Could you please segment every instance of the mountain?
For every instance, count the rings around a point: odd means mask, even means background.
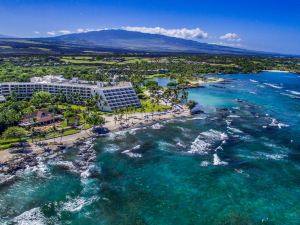
[[[0,55],[18,55],[41,54],[97,54],[105,52],[128,53],[136,52],[139,53],[196,53],[217,54],[240,55],[272,55],[269,53],[260,52],[237,48],[204,43],[195,41],[161,35],[121,30],[102,30],[83,33],[77,33],[53,37],[41,38],[0,38]]]
[[[11,36],[5,35],[1,35],[0,33],[0,39],[3,38],[14,38]]]
[[[45,38],[41,41],[52,42],[56,42],[72,44],[77,44],[83,46],[107,48],[113,49],[144,52],[148,52],[193,53],[223,54],[261,54],[261,53],[253,51],[242,49],[223,46],[204,43],[195,41],[161,35],[121,30],[104,30],[100,31],[95,31],[83,33],[77,33],[71,34],[48,38]]]

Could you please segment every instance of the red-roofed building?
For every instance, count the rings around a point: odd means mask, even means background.
[[[53,115],[49,112],[45,110],[40,110],[42,111],[37,111],[31,114],[28,114],[23,117],[19,125],[22,126],[40,125],[44,125],[53,123],[62,119],[62,116],[57,116],[53,117]]]

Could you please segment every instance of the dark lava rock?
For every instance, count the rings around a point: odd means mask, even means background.
[[[203,113],[205,112],[202,110],[202,106],[200,104],[196,104],[190,111],[191,114],[193,115]]]

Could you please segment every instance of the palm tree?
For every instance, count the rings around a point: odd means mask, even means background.
[[[105,123],[105,119],[102,117],[98,115],[100,114],[96,113],[91,113],[88,118],[89,125],[90,124],[91,124],[93,128],[94,131],[95,127],[100,125],[101,126]]]

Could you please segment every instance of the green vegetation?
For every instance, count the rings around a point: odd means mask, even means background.
[[[20,81],[22,82],[29,81],[32,76],[42,76],[51,74],[62,75],[68,79],[75,77],[93,82],[98,81],[131,81],[141,101],[142,108],[127,108],[113,113],[120,118],[125,114],[136,112],[153,112],[164,111],[181,102],[186,102],[187,96],[185,89],[186,85],[197,83],[198,79],[208,80],[207,75],[216,74],[247,73],[255,73],[265,70],[284,70],[300,73],[300,58],[276,57],[242,56],[202,55],[173,55],[169,56],[153,55],[137,55],[97,54],[99,55],[65,56],[14,56],[0,57],[0,82]],[[2,134],[0,141],[0,149],[8,148],[26,139],[32,141],[41,140],[47,138],[54,138],[79,132],[84,129],[88,129],[97,126],[103,126],[104,120],[101,116],[108,113],[101,112],[95,107],[97,98],[83,99],[78,95],[66,96],[62,94],[54,96],[46,92],[38,92],[29,100],[20,100],[13,94],[7,98],[6,102],[0,104],[0,134]],[[39,110],[46,110],[54,117],[60,116],[61,121],[48,126],[43,129],[36,125],[33,118],[32,125],[25,128],[16,127],[25,115],[29,115]],[[157,77],[169,77],[176,82],[168,83],[167,88],[160,88],[156,82],[146,80]],[[36,47],[41,51],[48,51],[47,48]],[[189,101],[188,106],[192,107],[195,103]],[[7,48],[4,43],[0,48]],[[162,104],[163,101],[169,105]]]
[[[7,139],[0,139],[0,150],[2,150],[10,148],[19,143],[20,140],[15,138],[14,139],[10,139],[6,138]]]
[[[157,77],[163,77],[167,76],[176,79],[183,78],[187,80],[193,80],[204,77],[208,74],[254,73],[264,70],[284,70],[296,72],[300,72],[300,58],[276,57],[246,56],[198,55],[187,56],[144,56],[109,55],[78,56],[25,56],[0,58],[0,82],[9,81],[29,81],[30,77],[37,76],[42,76],[52,74],[60,74],[69,79],[73,77],[78,77],[81,79],[92,81],[109,81],[115,74],[120,75],[117,80],[130,80],[138,87],[145,79],[149,79]]]
[[[141,103],[142,107],[135,110],[137,112],[160,112],[165,111],[171,109],[171,106],[168,106],[152,102],[149,100],[141,100]]]
[[[51,138],[55,138],[77,133],[84,129],[86,129],[97,126],[101,126],[104,122],[104,118],[100,116],[105,112],[99,112],[96,106],[97,96],[92,97],[88,99],[82,99],[77,96],[65,96],[64,94],[52,95],[50,93],[41,91],[34,94],[30,100],[26,101],[21,101],[16,98],[18,97],[13,95],[8,97],[6,102],[0,104],[0,133],[2,133],[0,141],[0,149],[10,148],[19,143],[27,140],[33,142]],[[50,112],[53,121],[48,125],[42,125],[36,124],[36,118],[33,113],[40,110]],[[30,124],[23,128],[17,126],[25,115],[30,116]],[[57,117],[61,118],[59,123],[54,121]]]

